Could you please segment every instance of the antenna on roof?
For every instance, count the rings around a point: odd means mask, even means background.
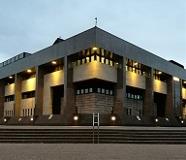
[[[95,17],[95,26],[97,26],[97,17]]]

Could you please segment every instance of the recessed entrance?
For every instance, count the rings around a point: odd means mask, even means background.
[[[165,109],[166,99],[166,95],[164,94],[158,93],[154,93],[154,101],[157,111],[157,117],[165,117]]]
[[[58,86],[56,86],[51,88],[52,94],[52,114],[60,114],[61,110],[61,107],[64,95],[64,86],[62,85]]]

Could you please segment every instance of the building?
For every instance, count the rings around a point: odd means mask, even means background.
[[[2,124],[9,124],[62,125],[92,125],[92,113],[100,112],[100,121],[101,125],[153,125],[172,126],[185,124],[186,110],[186,71],[183,66],[174,61],[168,61],[121,39],[97,27],[94,27],[86,31],[65,40],[58,38],[53,45],[37,52],[33,54],[25,53],[20,54],[0,64],[0,115]]]

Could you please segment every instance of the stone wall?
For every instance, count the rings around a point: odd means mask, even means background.
[[[130,99],[126,98],[126,103],[125,101],[126,107],[128,110],[128,112],[130,112],[129,110],[131,110],[131,117],[132,116],[141,116],[141,115],[143,111],[143,101],[142,100],[138,100]],[[129,115],[129,113],[127,114]]]
[[[98,112],[103,114],[111,113],[112,109],[112,108],[114,105],[114,96],[107,95],[103,94],[95,93],[90,93],[88,94],[76,95],[75,102],[76,106],[78,110],[78,113],[81,113],[90,114],[94,112]]]

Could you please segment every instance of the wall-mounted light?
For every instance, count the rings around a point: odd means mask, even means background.
[[[23,118],[19,118],[18,121],[20,122],[22,119]]]
[[[177,77],[173,77],[173,80],[179,82],[179,78]]]
[[[165,119],[168,123],[169,120],[170,119],[166,117]]]
[[[9,79],[12,79],[13,77],[14,76],[9,76]]]
[[[31,73],[33,71],[31,69],[27,69],[27,73]]]
[[[137,66],[139,64],[136,62],[135,61],[134,66]]]
[[[76,121],[80,118],[76,115],[73,117],[74,121]]]
[[[116,121],[116,116],[112,115],[111,117],[111,121]]]
[[[160,72],[159,70],[158,74],[162,74],[161,70]]]
[[[182,119],[181,121],[182,125],[184,122]]]
[[[158,122],[159,121],[157,117],[155,120],[155,122]]]
[[[54,65],[56,65],[58,63],[55,61],[50,62]]]
[[[2,120],[5,122],[7,122],[7,119],[5,118]]]
[[[186,84],[186,80],[182,82],[184,83],[185,84]]]
[[[97,47],[93,47],[92,49],[93,51],[97,51],[98,48]]]
[[[31,116],[30,121],[33,121],[35,119],[32,117]]]

